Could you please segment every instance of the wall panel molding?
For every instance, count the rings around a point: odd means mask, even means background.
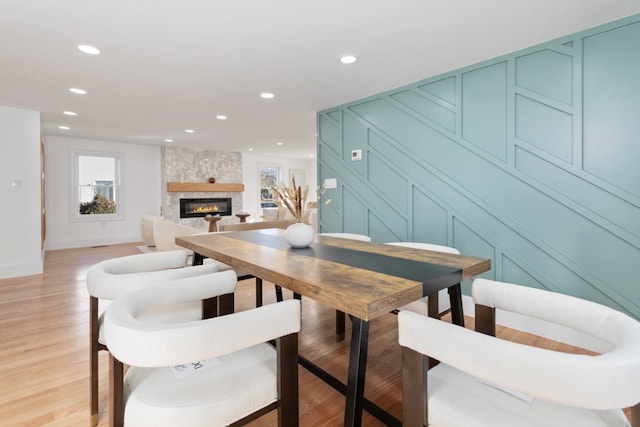
[[[494,268],[487,277],[563,292],[606,304],[640,318],[640,302],[635,267],[640,257],[640,142],[640,55],[636,52],[640,42],[640,14],[493,59],[318,113],[318,179],[336,178],[339,184],[334,192],[339,200],[335,207],[320,207],[319,220],[321,230],[364,233],[381,242],[394,240],[421,241],[453,246],[465,253],[492,258]],[[352,163],[350,155],[352,149],[362,149],[363,160]]]

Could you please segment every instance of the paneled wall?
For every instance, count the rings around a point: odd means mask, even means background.
[[[376,241],[422,241],[458,247],[462,253],[492,258],[493,270],[484,276],[567,293],[609,305],[640,318],[640,141],[640,14],[616,22],[318,113],[318,180],[337,178],[338,188],[327,192],[333,203],[320,206],[320,231],[341,231],[368,234]],[[352,161],[352,150],[362,150],[362,160]]]

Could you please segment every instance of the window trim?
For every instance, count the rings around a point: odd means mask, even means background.
[[[121,177],[121,172],[123,168],[123,160],[124,156],[122,152],[78,149],[72,149],[70,154],[71,170],[69,200],[69,221],[75,222],[117,221],[124,219],[124,206],[123,187]],[[88,214],[83,215],[79,213],[80,200],[79,197],[79,159],[84,156],[91,157],[100,157],[113,158],[115,161],[114,188],[115,190],[116,212],[111,214]]]

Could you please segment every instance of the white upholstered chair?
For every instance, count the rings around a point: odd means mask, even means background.
[[[129,292],[146,287],[153,286],[159,283],[184,278],[211,274],[218,271],[217,265],[212,265],[193,267],[187,267],[187,255],[185,251],[179,250],[127,256],[103,261],[92,266],[87,273],[87,290],[89,294],[90,317],[90,421],[92,426],[96,425],[99,419],[98,394],[98,355],[100,350],[108,350],[107,343],[104,337],[103,320],[103,313],[99,314],[99,300],[113,300]],[[162,315],[173,319],[192,320],[202,317],[201,304],[192,304]]]
[[[197,427],[240,425],[277,408],[279,426],[298,426],[298,391],[297,334],[300,328],[300,302],[293,300],[209,319],[177,324],[149,322],[143,318],[146,311],[162,310],[167,304],[185,303],[223,295],[234,290],[237,279],[232,271],[215,273],[215,279],[206,283],[192,283],[179,288],[164,285],[128,294],[115,301],[108,307],[105,318],[105,330],[111,353],[110,362],[113,372],[120,373],[122,363],[130,365],[125,377],[112,376],[113,426],[142,427],[184,426]],[[276,339],[276,348],[265,342]],[[183,376],[185,368],[192,374]]]
[[[399,342],[402,347],[403,426],[490,426],[494,427],[529,426],[559,427],[574,426],[629,426],[628,422],[621,408],[632,407],[632,426],[640,426],[640,323],[631,317],[605,306],[562,294],[484,279],[475,279],[471,287],[476,307],[476,328],[485,333],[480,333],[408,311],[399,312]],[[509,311],[556,324],[587,334],[608,344],[608,349],[598,355],[572,354],[539,348],[495,338],[495,309]],[[437,359],[441,362],[424,375],[424,355]],[[426,402],[427,419],[423,420]]]
[[[368,236],[366,235],[352,233],[330,232],[326,232],[324,233],[318,233],[319,236],[323,236],[340,238],[356,240],[370,242],[373,240]]]
[[[461,285],[458,283],[446,289],[441,290],[435,299],[437,301],[432,301],[434,307],[431,311],[437,311],[438,316],[451,309],[453,323],[464,327],[464,318],[462,306],[462,302]],[[415,249],[432,251],[459,255],[460,251],[452,247],[434,244],[418,242],[389,242],[388,245],[398,246]],[[427,297],[413,302],[400,309],[413,311],[425,315],[429,315],[429,298]],[[446,301],[446,293],[449,293],[449,305]],[[432,317],[436,317],[436,313],[432,313]]]

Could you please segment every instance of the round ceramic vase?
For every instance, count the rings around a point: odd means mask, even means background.
[[[294,248],[305,248],[309,246],[314,241],[315,232],[312,226],[308,224],[304,223],[294,223],[287,227],[285,231],[285,238],[287,242]]]

